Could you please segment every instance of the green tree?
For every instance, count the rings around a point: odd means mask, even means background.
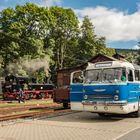
[[[56,64],[56,68],[59,69],[61,69],[65,67],[65,63],[69,54],[68,51],[72,48],[74,43],[72,43],[74,38],[78,35],[78,19],[75,14],[73,10],[71,9],[66,9],[58,7],[54,7],[50,8],[50,11],[56,22],[55,21],[55,26],[53,26],[51,27],[49,39],[52,39],[54,43],[53,46],[54,44],[53,52],[54,50],[54,58],[53,58]],[[72,46],[68,45],[70,44],[70,41]],[[46,39],[48,40],[48,36]]]
[[[130,52],[121,52],[120,54],[125,57],[125,59],[131,63],[133,62],[135,55],[134,55]]]
[[[99,37],[101,38],[97,38],[96,43],[96,54],[101,54],[109,56],[112,56],[116,53],[114,48],[107,48],[106,46],[106,42],[105,37]]]
[[[52,22],[50,13],[49,13],[47,8],[45,8],[39,7],[34,4],[31,4],[27,3],[27,4],[23,6],[17,5],[15,9],[9,8],[8,8],[4,10],[0,13],[0,31],[1,29],[0,36],[0,55],[2,56],[3,60],[3,64],[4,70],[8,64],[15,62],[20,58],[26,56],[31,56],[31,58],[36,58],[40,57],[41,58],[45,56],[50,51],[47,51],[44,47],[44,39],[46,35],[47,37],[47,32],[50,24]]]
[[[10,63],[17,63],[19,59],[23,58],[29,55],[31,59],[44,57],[46,55],[50,56],[51,61],[51,68],[55,70],[70,66],[69,65],[68,60],[70,62],[69,55],[73,54],[72,50],[73,46],[76,46],[76,39],[74,38],[78,36],[78,19],[72,9],[66,9],[57,7],[47,8],[39,7],[34,4],[28,3],[22,6],[18,4],[15,9],[9,8],[3,10],[0,14],[0,28],[2,32],[0,32],[0,54],[3,59],[3,63],[2,67],[5,69]]]
[[[106,43],[105,45],[106,41],[105,43],[105,37],[99,37],[101,38],[97,38],[96,41],[96,54],[102,54],[106,55],[106,51],[107,53],[106,48]]]
[[[96,54],[96,36],[94,31],[94,27],[88,16],[85,16],[81,26],[81,31],[79,39],[79,51],[76,53],[78,53],[77,56],[78,56],[77,59],[81,60],[86,61],[88,60]]]
[[[46,76],[44,70],[44,68],[40,68],[39,70],[34,73],[34,77],[37,79],[37,83],[43,83]]]
[[[87,61],[93,57],[94,56],[98,54],[102,54],[112,56],[114,53],[115,55],[115,50],[111,48],[106,48],[106,42],[105,37],[97,37],[97,35],[95,33],[94,29],[95,29],[93,25],[88,16],[85,16],[81,26],[81,31],[79,39],[79,45],[76,55],[77,57],[76,58],[80,61],[76,61],[80,64]]]
[[[105,39],[104,37],[97,37],[94,31],[94,27],[90,19],[86,16],[83,21],[82,25],[79,30],[79,22],[77,17],[72,9],[66,9],[59,7],[43,8],[31,3],[27,3],[24,5],[16,5],[15,9],[11,8],[4,9],[0,14],[0,72],[2,73],[4,69],[4,73],[11,71],[19,73],[19,74],[28,75],[32,74],[31,72],[23,67],[21,60],[28,60],[32,62],[32,60],[37,60],[38,58],[41,60],[47,56],[49,60],[50,66],[49,70],[52,76],[52,80],[55,81],[56,79],[56,70],[59,69],[67,68],[71,67],[75,67],[85,62],[95,55],[100,53],[110,55],[114,53],[112,49],[106,48]],[[40,76],[42,78],[43,72],[38,70]],[[19,70],[15,70],[16,66]],[[9,65],[13,63],[13,66]]]

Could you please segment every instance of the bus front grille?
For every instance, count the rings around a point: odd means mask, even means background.
[[[103,94],[91,94],[93,95],[88,95],[88,98],[86,99],[91,100],[96,100],[101,101],[99,100],[104,100],[108,101],[113,100],[113,95]]]

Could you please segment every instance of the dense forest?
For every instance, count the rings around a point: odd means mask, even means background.
[[[34,4],[28,3],[25,5],[18,5],[14,8],[7,8],[0,12],[0,75],[3,76],[9,73],[17,74],[25,76],[37,76],[40,83],[45,76],[50,77],[51,81],[55,82],[56,72],[59,69],[67,68],[71,67],[75,67],[87,61],[97,54],[103,54],[111,56],[115,54],[115,50],[111,48],[106,48],[106,42],[105,37],[100,37],[95,34],[95,28],[88,16],[84,17],[84,18],[81,24],[79,24],[79,20],[72,9],[67,9],[59,7],[52,7],[48,8],[40,7]]]
[[[125,57],[124,58],[128,61],[132,63],[140,64],[139,61],[140,63],[139,58],[139,50],[135,49],[114,49],[117,51],[115,52],[121,55]]]

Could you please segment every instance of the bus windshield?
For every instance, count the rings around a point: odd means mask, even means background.
[[[106,83],[121,82],[125,82],[126,80],[126,70],[123,68],[108,68],[104,69],[97,69],[87,70],[85,73],[85,83],[87,84],[100,83],[98,82]]]

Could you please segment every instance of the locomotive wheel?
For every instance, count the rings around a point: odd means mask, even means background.
[[[29,100],[30,98],[30,97],[29,93],[26,93],[25,96],[25,100]]]
[[[30,93],[30,99],[33,99],[33,93]]]
[[[51,92],[48,93],[48,98],[53,98],[53,93]]]
[[[3,100],[7,100],[7,97],[3,96]]]
[[[18,100],[19,99],[19,95],[16,95],[15,98],[15,100]]]
[[[33,99],[38,99],[38,95],[34,94],[33,97]]]
[[[40,99],[42,99],[46,98],[46,94],[44,93],[40,93]]]

